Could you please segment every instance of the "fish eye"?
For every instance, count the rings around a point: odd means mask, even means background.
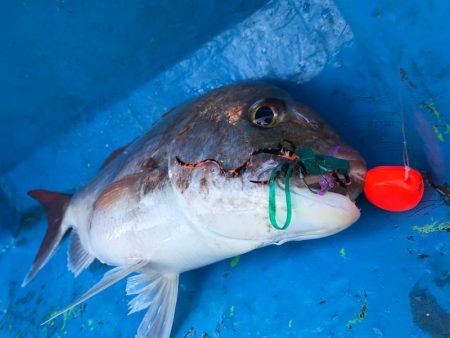
[[[259,127],[267,128],[272,127],[278,123],[280,114],[282,110],[282,103],[275,100],[260,100],[253,104],[249,109],[249,116],[251,122]]]

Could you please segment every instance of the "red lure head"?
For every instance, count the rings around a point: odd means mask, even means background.
[[[405,181],[405,172],[406,168],[403,166],[380,166],[367,171],[364,189],[365,195],[370,202],[383,209],[396,212],[405,211],[412,209],[418,205],[424,193],[424,182],[421,174],[417,170],[409,169],[408,177]]]

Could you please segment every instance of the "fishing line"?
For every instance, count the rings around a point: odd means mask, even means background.
[[[371,203],[382,209],[395,212],[407,211],[415,208],[423,197],[424,189],[424,181],[420,172],[410,167],[406,129],[406,122],[402,89],[403,85],[400,80],[406,81],[411,88],[406,71],[401,68],[397,63],[397,70],[399,75],[398,80],[399,111],[403,144],[402,151],[403,165],[393,166],[386,165],[373,168],[367,171],[364,183],[364,191],[367,198]]]
[[[407,143],[407,141],[405,123],[405,118],[403,102],[403,97],[402,93],[401,86],[399,86],[399,91],[400,109],[401,125],[403,140],[403,162],[405,169],[405,181],[407,181],[409,177],[410,165]]]

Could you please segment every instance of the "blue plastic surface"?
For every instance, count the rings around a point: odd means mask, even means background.
[[[133,337],[142,315],[128,315],[123,281],[46,326],[39,326],[55,310],[67,304],[101,277],[107,268],[97,263],[75,280],[66,269],[66,243],[26,289],[19,286],[40,245],[47,224],[40,208],[25,193],[35,188],[73,192],[94,176],[109,153],[146,131],[165,110],[217,86],[247,79],[265,78],[284,87],[319,112],[367,159],[369,166],[402,164],[400,109],[404,110],[411,161],[414,168],[425,171],[434,184],[449,182],[450,124],[450,47],[447,15],[450,5],[442,1],[376,2],[340,1],[199,1],[194,7],[182,1],[164,4],[154,1],[73,2],[69,1],[5,3],[0,13],[1,32],[0,79],[2,109],[0,113],[0,231],[0,337]],[[362,218],[348,230],[328,238],[267,248],[182,275],[172,337],[443,337],[450,332],[450,225],[448,204],[427,184],[424,200],[415,211],[395,214],[381,211],[360,198]]]

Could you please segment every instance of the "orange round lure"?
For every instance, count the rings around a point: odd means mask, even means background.
[[[417,170],[409,169],[408,176],[405,181],[405,171],[407,169],[403,166],[380,166],[372,169],[367,172],[364,188],[365,195],[369,201],[380,208],[390,211],[398,212],[410,210],[417,206],[423,196],[424,190],[424,182],[421,174]]]

